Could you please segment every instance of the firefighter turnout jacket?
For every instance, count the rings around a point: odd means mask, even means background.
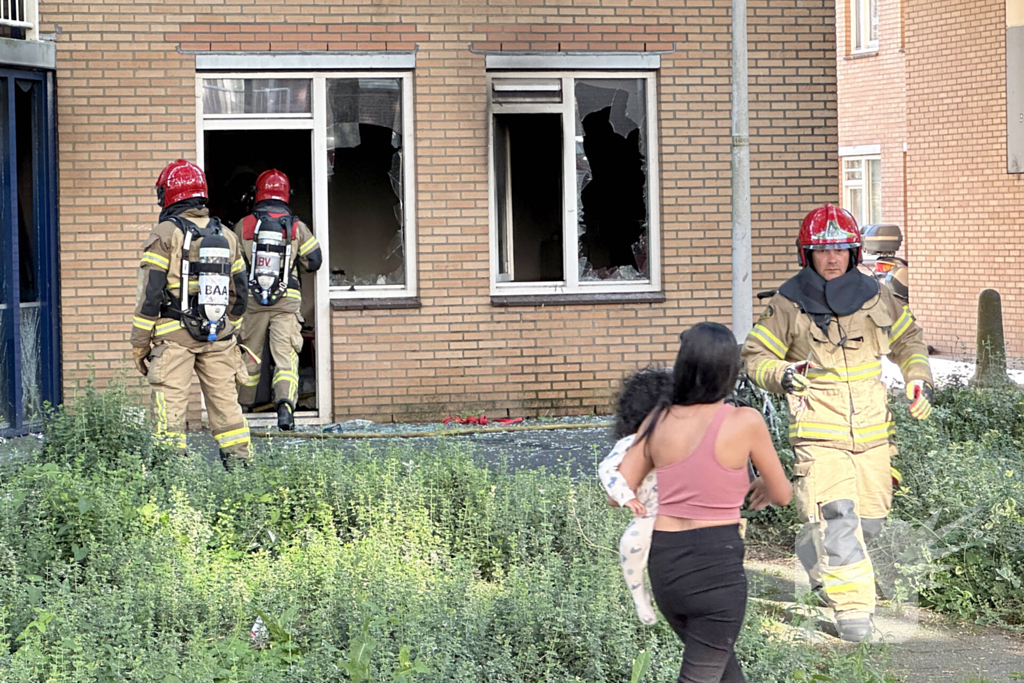
[[[287,219],[291,220],[291,263],[287,265],[288,285],[284,295],[273,304],[263,305],[254,297],[249,298],[250,311],[264,311],[299,312],[302,299],[301,286],[297,271],[298,266],[309,273],[319,269],[323,260],[319,242],[305,223],[289,213],[281,210],[272,210],[265,213],[271,220]],[[257,224],[259,220],[256,214],[250,214],[232,228],[242,244],[242,255],[245,260],[246,276],[247,281],[252,264],[253,241]],[[287,208],[283,203],[281,208]]]
[[[746,372],[757,385],[773,393],[784,393],[781,380],[788,365],[810,361],[807,377],[812,381],[806,399],[789,398],[789,438],[793,445],[809,444],[828,445],[852,452],[862,452],[889,441],[895,433],[895,425],[888,407],[887,390],[883,382],[881,357],[885,356],[898,365],[906,382],[922,380],[932,385],[932,377],[922,331],[909,308],[901,303],[886,287],[880,287],[878,294],[849,316],[833,316],[826,335],[798,305],[781,294],[774,295],[746,340],[742,352]]]
[[[173,220],[164,220],[157,225],[144,243],[139,276],[130,345],[137,348],[149,347],[156,341],[169,341],[190,348],[199,347],[209,342],[197,340],[186,329],[180,317],[181,302],[188,297],[182,296],[182,258],[185,233]],[[246,306],[246,290],[245,265],[238,240],[225,228],[222,233],[230,246],[231,277],[229,283],[229,305],[226,325],[217,334],[217,342],[230,338],[240,326]],[[208,208],[192,208],[178,215],[202,229],[211,221]],[[194,295],[199,289],[199,274],[193,270],[190,275],[187,292]],[[198,262],[201,240],[195,240],[189,247],[189,262]]]

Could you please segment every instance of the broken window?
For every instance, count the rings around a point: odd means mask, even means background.
[[[398,78],[351,78],[347,79],[328,79],[326,85],[327,195],[330,238],[330,285],[351,289],[368,286],[404,286],[406,282],[406,246],[403,177],[404,170],[402,80]]]
[[[53,134],[51,114],[46,99],[50,83],[45,79],[27,73],[24,78],[17,76],[0,77],[0,109],[11,112],[13,116],[0,119],[0,430],[19,429],[40,423],[45,401],[57,402],[59,394],[55,391],[58,370],[54,346],[56,342],[55,271],[56,260],[48,247],[55,239],[52,220],[55,198],[47,186],[53,177],[46,156],[47,144]]]
[[[615,291],[623,288],[650,289],[655,287],[652,267],[651,172],[648,157],[651,121],[648,112],[649,90],[653,85],[653,75],[627,77],[502,75],[491,78],[493,225],[495,291],[541,293],[551,291]]]
[[[646,100],[643,79],[576,80],[576,160],[580,280],[648,280],[648,219],[646,152]]]

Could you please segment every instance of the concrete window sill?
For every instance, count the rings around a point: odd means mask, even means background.
[[[661,303],[667,300],[663,292],[636,292],[634,293],[589,293],[555,294],[503,295],[491,295],[491,305],[497,307],[563,305],[586,305],[646,303]]]
[[[421,308],[419,297],[392,297],[390,298],[342,298],[332,299],[330,303],[332,311],[369,310],[404,309],[410,309]]]

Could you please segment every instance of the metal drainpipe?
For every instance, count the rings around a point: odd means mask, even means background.
[[[747,0],[732,0],[732,142],[731,175],[732,223],[732,328],[738,342],[743,343],[752,326],[753,314],[749,139],[747,21]]]

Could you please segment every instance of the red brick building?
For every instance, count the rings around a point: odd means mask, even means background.
[[[296,189],[292,207],[313,226],[330,264],[305,283],[307,324],[300,406],[307,420],[431,418],[466,410],[518,415],[606,411],[612,386],[625,371],[654,360],[670,363],[680,329],[703,319],[730,321],[730,0],[571,1],[333,2],[114,5],[87,0],[70,3],[42,1],[39,30],[56,35],[54,69],[59,211],[59,336],[62,385],[71,387],[90,372],[107,379],[124,369],[140,246],[157,213],[152,187],[159,170],[173,158],[197,159],[208,173],[213,211],[229,221],[240,215],[242,190],[267,166],[288,172]],[[791,242],[806,210],[838,196],[835,4],[830,0],[751,0],[749,8],[752,195],[755,289],[773,287],[795,269]]]
[[[1024,104],[1020,100],[1024,38],[1015,28],[1024,25],[1024,4],[1014,0],[976,0],[954,3],[920,0],[848,0],[837,4],[839,135],[844,204],[863,213],[868,222],[892,222],[905,227],[905,252],[911,264],[911,305],[926,329],[929,343],[945,354],[974,356],[978,294],[987,287],[1001,292],[1008,354],[1024,356],[1024,281],[1020,276],[1021,239],[1024,159]]]

